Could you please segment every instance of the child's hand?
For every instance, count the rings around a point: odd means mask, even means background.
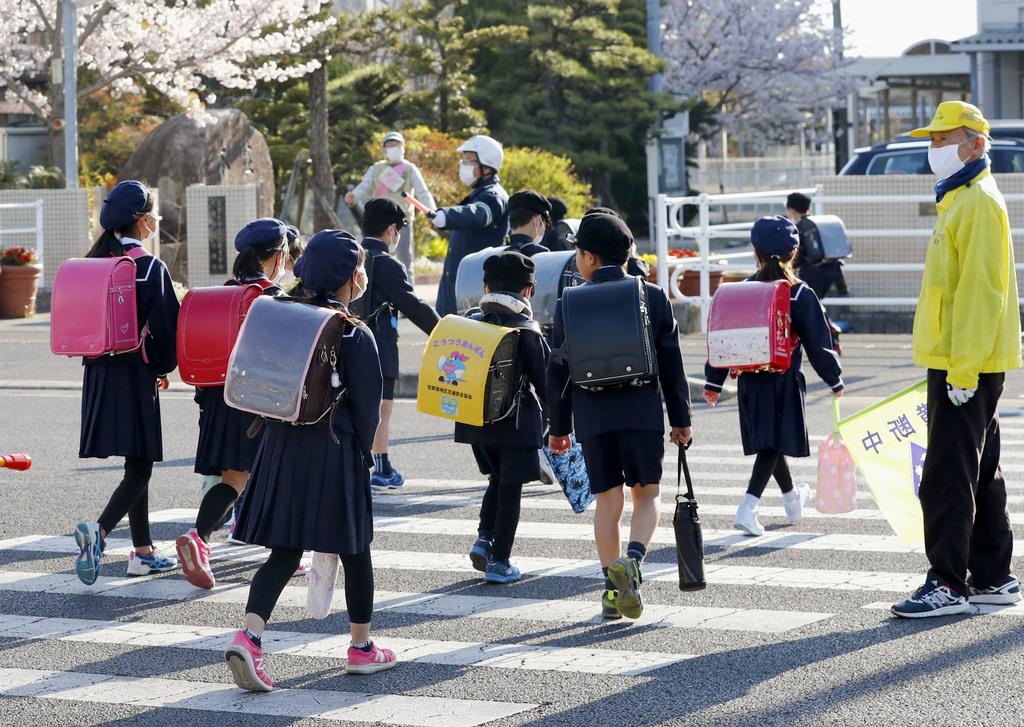
[[[167,390],[169,387],[169,380],[167,376],[157,376],[157,388],[163,390]]]
[[[670,441],[674,444],[686,446],[692,441],[692,427],[672,427],[670,434]]]
[[[720,397],[720,392],[715,391],[706,389],[703,392],[703,397],[706,402],[713,407],[717,405]]]
[[[568,452],[571,447],[571,441],[569,436],[556,436],[550,435],[548,438],[548,446],[555,454],[562,455]]]
[[[844,390],[842,387],[841,389],[835,390],[834,389],[832,393],[835,398],[840,398],[843,396]]]

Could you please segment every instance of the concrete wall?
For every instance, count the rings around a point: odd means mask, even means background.
[[[38,199],[43,199],[44,275],[41,286],[49,289],[59,264],[68,258],[84,255],[92,243],[89,212],[89,192],[83,189],[71,190],[0,190],[0,203],[31,203]],[[0,209],[0,229],[30,228],[35,226],[35,209],[6,210]],[[0,235],[0,247],[16,246],[36,247],[35,234]]]
[[[237,232],[246,224],[259,216],[258,189],[257,185],[223,186],[192,185],[186,191],[187,225],[188,287],[219,285],[232,276],[231,272],[236,253],[233,243]]]

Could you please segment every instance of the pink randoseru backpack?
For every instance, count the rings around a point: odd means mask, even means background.
[[[819,445],[817,483],[815,509],[824,514],[838,514],[853,511],[856,507],[857,484],[856,479],[856,466],[848,449],[842,442],[838,433],[839,413],[839,400],[833,397],[833,433]]]
[[[71,258],[62,263],[55,276],[51,304],[51,352],[57,355],[94,357],[137,350],[141,344],[137,315],[136,294],[136,265],[134,259],[148,255],[147,251],[139,246],[128,249],[126,256],[99,258]]]

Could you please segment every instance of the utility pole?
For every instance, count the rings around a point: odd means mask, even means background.
[[[78,187],[79,158],[78,151],[77,106],[77,24],[75,0],[62,0],[63,38],[63,56],[64,136],[65,188],[74,189]]]
[[[833,109],[833,138],[835,171],[838,173],[848,160],[850,152],[850,121],[847,109],[847,104],[844,99],[843,105]],[[839,63],[843,63],[843,32],[841,8],[841,0],[832,0],[833,27],[838,36],[837,57]]]

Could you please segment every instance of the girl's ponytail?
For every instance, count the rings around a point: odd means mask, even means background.
[[[757,259],[759,263],[759,268],[753,278],[760,282],[770,282],[784,280],[791,286],[797,285],[799,281],[793,268],[793,264],[796,256],[796,249],[785,261],[778,255],[772,255],[766,260],[757,253]]]
[[[119,257],[125,255],[125,250],[118,236],[112,231],[104,230],[86,254],[86,258]]]

